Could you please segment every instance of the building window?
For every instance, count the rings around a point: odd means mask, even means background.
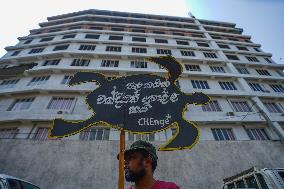
[[[209,85],[208,85],[207,81],[199,80],[191,80],[191,81],[193,88],[198,89],[210,89]]]
[[[39,53],[43,52],[44,48],[34,48],[36,49],[31,49],[29,53],[27,54],[32,54]]]
[[[199,27],[191,25],[183,25],[181,26],[177,24],[170,24],[170,23],[166,25],[169,27],[183,27],[187,29],[198,30],[199,30]],[[192,36],[194,35],[193,33]]]
[[[18,129],[16,128],[3,128],[5,129],[0,129],[0,139],[12,139],[16,138],[16,137],[18,133]]]
[[[216,44],[220,47],[218,48],[226,49],[230,49],[230,47],[228,45],[224,44]]]
[[[236,46],[238,50],[248,51],[249,50],[245,47],[241,46]]]
[[[267,61],[265,62],[272,63],[271,59],[269,58],[263,58]]]
[[[96,127],[89,129],[86,130],[81,132],[79,136],[79,139],[82,140],[86,141],[87,140],[109,140],[110,130],[110,128],[97,127],[96,125]]]
[[[96,26],[92,26],[88,29],[97,30],[103,30],[103,27]]]
[[[236,68],[240,74],[250,74],[248,70],[245,68],[239,67],[241,68]]]
[[[280,76],[284,77],[284,73],[283,70],[276,70],[276,71]]]
[[[204,38],[203,34],[193,34],[192,32],[191,36],[193,37],[200,38]]]
[[[147,48],[133,47],[132,48],[132,52],[135,53],[147,53]]]
[[[25,41],[24,44],[30,44],[32,41],[32,39],[29,39]]]
[[[201,42],[197,42],[197,45],[200,47],[210,47],[208,43]]]
[[[261,84],[255,83],[248,83],[250,87],[253,91],[260,91],[264,92],[264,89],[259,85]]]
[[[282,113],[282,110],[281,109],[276,103],[272,102],[268,102],[264,103],[264,104],[267,110],[271,113]]]
[[[238,56],[234,55],[225,54],[228,59],[231,60],[239,60]]]
[[[73,76],[71,75],[65,75],[62,81],[61,80],[61,84],[69,84],[69,83]]]
[[[55,29],[51,29],[47,32],[49,33],[61,31],[61,29],[57,28]]]
[[[260,70],[256,69],[257,73],[260,75],[272,76],[271,75],[267,70]]]
[[[62,39],[66,39],[75,38],[76,34],[66,34],[68,35],[64,35],[62,38]]]
[[[176,43],[179,45],[189,45],[189,42],[188,41],[184,41],[176,40]]]
[[[251,140],[269,140],[269,138],[265,131],[265,129],[259,128],[247,128],[245,129],[248,135]]]
[[[119,60],[102,60],[101,65],[101,67],[118,67],[119,63]]]
[[[80,45],[79,50],[93,51],[95,50],[96,45]]]
[[[58,65],[61,59],[55,59],[51,60],[46,60],[43,65],[44,66]]]
[[[167,43],[169,42],[165,39],[155,39],[155,43]]]
[[[93,30],[103,30],[105,28],[96,26],[91,26],[90,29]]]
[[[165,32],[161,31],[152,31],[152,33],[157,34],[165,34]]]
[[[141,42],[146,42],[146,38],[138,37],[132,37],[132,41]]]
[[[74,97],[53,97],[49,103],[47,107],[47,109],[60,110],[70,110],[72,107],[73,103],[75,99]]]
[[[113,28],[112,26],[111,30],[114,31],[124,31],[124,28]]]
[[[147,68],[147,62],[143,60],[135,60],[131,61],[131,65],[130,63],[131,68]]]
[[[109,30],[114,31],[124,31],[124,28],[116,27],[111,27],[111,29]],[[100,30],[104,29],[101,27],[100,27],[101,29]],[[101,14],[104,15],[106,14]],[[117,15],[116,14],[116,16],[117,16]]]
[[[236,139],[233,132],[231,128],[212,128],[211,130],[213,134],[215,140],[219,141],[224,140],[236,140]]]
[[[32,97],[28,98],[16,99],[7,110],[8,111],[26,110],[29,109],[31,105],[34,100],[34,97]]]
[[[143,33],[145,33],[145,30],[141,29],[132,29],[132,32]]]
[[[252,112],[252,109],[251,109],[246,101],[231,101],[232,106],[234,110],[234,111],[239,112]]]
[[[211,101],[207,104],[202,106],[202,110],[204,111],[215,112],[220,112],[222,111],[220,106],[217,100],[213,100]]]
[[[86,34],[85,37],[87,39],[99,39],[100,35],[90,34]]]
[[[216,53],[207,52],[203,52],[203,53],[206,59],[207,58],[218,58],[216,54]]]
[[[218,82],[222,89],[225,90],[237,90],[237,89],[233,82]]]
[[[44,42],[51,41],[55,38],[53,37],[45,37],[47,38],[43,38],[39,41],[41,42]]]
[[[228,38],[228,40],[235,41],[240,41],[238,39],[234,38]]]
[[[55,46],[55,49],[54,47],[53,51],[57,51],[64,50],[68,49],[69,45],[57,45],[59,46]]]
[[[11,79],[7,80],[3,80],[0,84],[0,89],[3,89],[12,88],[18,83],[20,79]]]
[[[171,50],[167,49],[157,49],[157,54],[161,54],[172,55],[172,54]]]
[[[260,52],[262,51],[258,48],[253,48],[256,52]]]
[[[39,30],[36,31],[32,34],[41,34],[43,32]]]
[[[275,92],[279,92],[284,93],[284,87],[282,85],[272,84],[270,86]]]
[[[210,66],[211,71],[213,72],[226,73],[226,72],[223,67],[217,66]]]
[[[15,56],[20,55],[18,54],[22,51],[14,51],[11,55],[11,56]]]
[[[253,62],[259,62],[259,60],[255,57],[245,56],[248,61]]]
[[[177,32],[173,32],[172,35],[183,36],[184,36],[184,33]]]
[[[214,39],[222,39],[222,37],[218,36],[211,35],[213,36],[210,36]]]
[[[38,140],[47,140],[48,138],[48,132],[49,128],[41,127],[37,128],[37,129],[33,137],[33,139]]]
[[[70,30],[81,29],[81,26],[71,26],[71,27],[67,29]]]
[[[109,40],[123,40],[123,36],[109,36]]]
[[[146,141],[153,141],[155,140],[155,136],[154,132],[153,134],[136,134],[128,133],[128,140],[131,141],[143,140]]]
[[[187,71],[201,71],[200,66],[198,65],[193,65],[185,64],[185,67]]]
[[[71,66],[88,66],[90,62],[90,59],[74,59],[72,63],[71,62]]]
[[[192,51],[182,50],[180,51],[182,55],[183,56],[195,56],[195,53]]]
[[[27,85],[28,86],[33,86],[45,84],[50,77],[49,74],[48,76],[44,76],[34,77],[32,79]]]
[[[106,49],[106,51],[121,52],[121,47],[117,46],[107,46]]]

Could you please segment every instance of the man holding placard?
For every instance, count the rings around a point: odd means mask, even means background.
[[[177,189],[181,188],[174,183],[156,180],[153,175],[157,165],[158,156],[157,156],[155,147],[151,144],[145,141],[140,140],[133,143],[130,148],[126,150],[124,154],[125,158],[125,177],[126,181],[136,183],[127,189]]]

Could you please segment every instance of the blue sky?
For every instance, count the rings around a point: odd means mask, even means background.
[[[179,16],[187,16],[189,10],[198,18],[212,20],[234,22],[239,27],[244,29],[244,34],[251,35],[253,41],[262,45],[262,49],[273,54],[273,59],[278,63],[284,64],[284,0],[138,0],[103,0],[35,0],[9,0],[1,4],[0,11],[0,21],[1,25],[0,36],[0,57],[7,53],[3,48],[10,45],[14,45],[18,42],[17,37],[28,35],[30,29],[39,28],[38,23],[46,21],[46,17],[66,13],[88,9],[100,9],[122,11],[145,13],[153,14]],[[281,56],[283,59],[279,60]]]
[[[262,49],[266,52],[272,53],[275,62],[284,64],[284,0],[186,0],[187,5],[195,17],[205,19],[221,21],[225,21],[232,22],[238,24],[236,26],[244,29],[244,34],[252,36],[252,42],[258,43],[262,45]]]

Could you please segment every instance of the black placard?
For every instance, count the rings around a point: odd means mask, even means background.
[[[55,119],[49,134],[49,138],[60,138],[76,134],[94,125],[100,124],[104,124],[108,126],[129,132],[142,134],[158,132],[165,130],[175,124],[178,128],[176,134],[166,144],[158,150],[170,150],[190,148],[197,142],[199,136],[199,132],[196,126],[183,118],[183,114],[186,104],[193,104],[202,105],[208,103],[210,99],[207,95],[201,93],[185,94],[174,84],[182,72],[182,67],[176,59],[170,56],[162,56],[148,59],[162,66],[168,70],[169,77],[167,78],[151,74],[145,74],[131,75],[111,80],[107,80],[103,74],[92,72],[77,72],[68,84],[75,85],[85,82],[97,82],[100,86],[92,92],[86,98],[86,102],[90,108],[94,113],[89,119],[75,122],[59,119]]]

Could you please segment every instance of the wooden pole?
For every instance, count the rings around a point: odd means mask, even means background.
[[[118,189],[124,189],[124,159],[125,143],[125,131],[122,130],[120,133],[120,144],[119,161],[119,174],[118,185]]]

